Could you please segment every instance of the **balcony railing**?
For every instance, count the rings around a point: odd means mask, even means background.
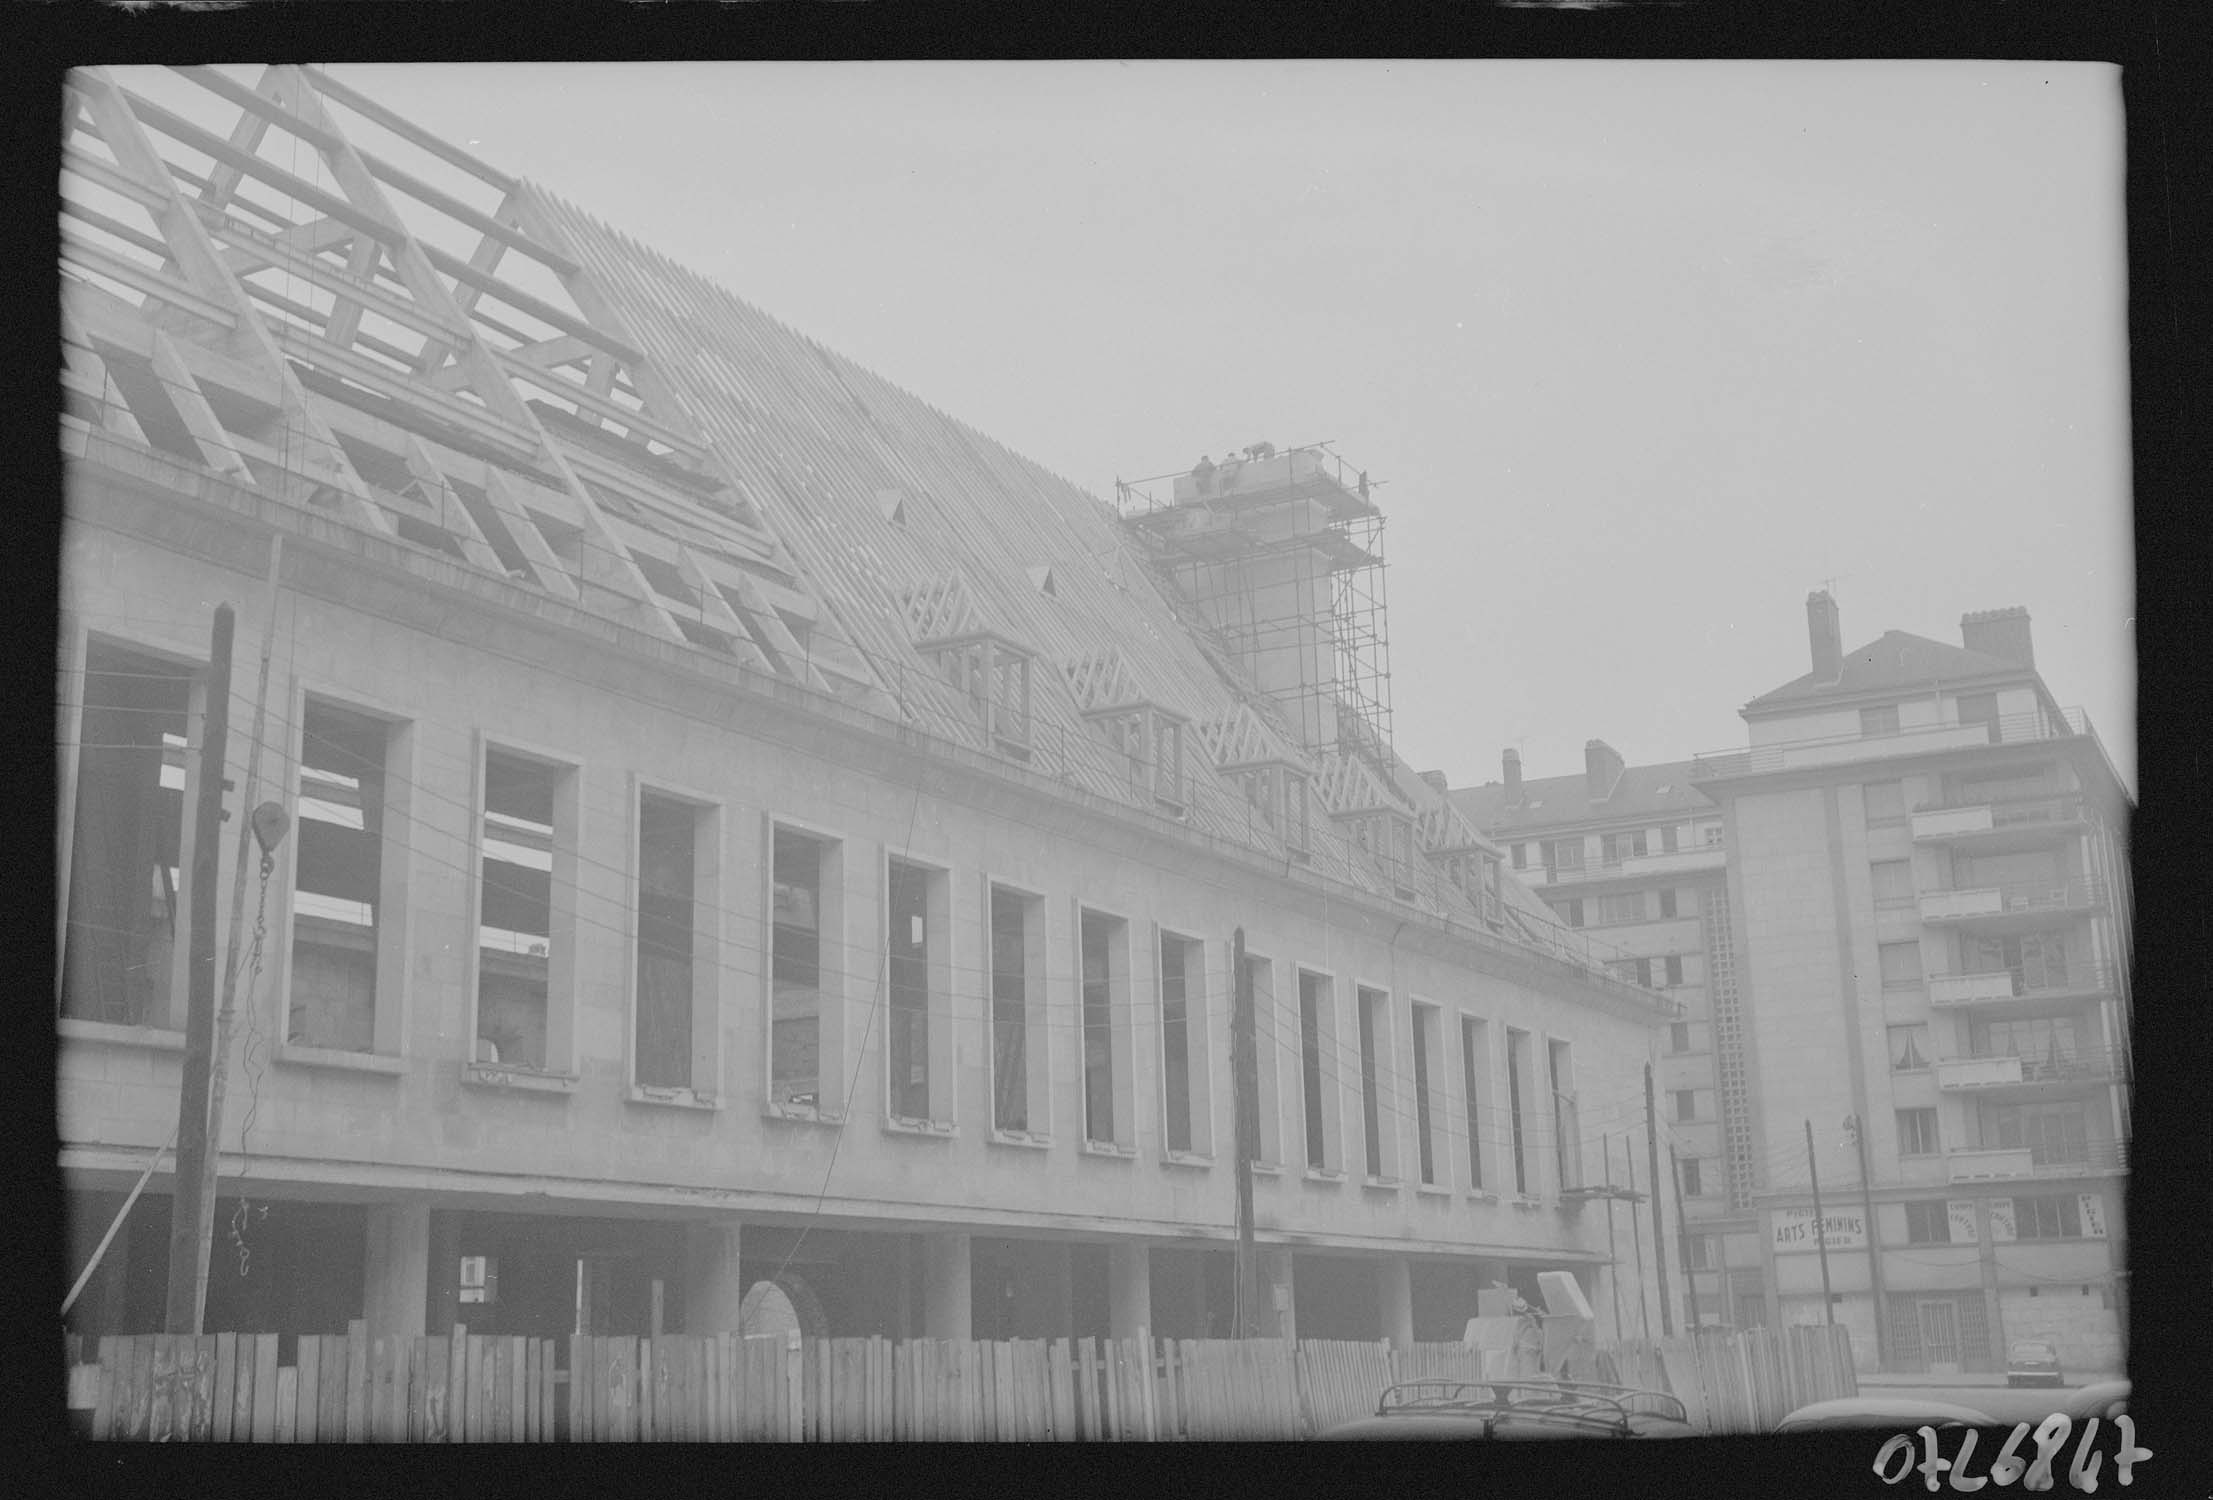
[[[1601,879],[1632,878],[1718,869],[1725,863],[1726,851],[1722,845],[1712,843],[1586,862],[1582,864],[1521,868],[1512,872],[1531,885],[1549,885]]]
[[[2115,1081],[2121,1076],[2120,1059],[2111,1048],[2066,1049],[2027,1054],[1986,1052],[1936,1060],[1933,1067],[1937,1088],[1950,1091],[1980,1091],[1992,1089],[2043,1086],[2087,1086]]]
[[[2127,1171],[2127,1145],[2126,1141],[2092,1141],[2077,1149],[2042,1147],[1987,1148],[1949,1151],[1946,1156],[1947,1179],[1954,1183],[2012,1179],[2063,1177]]]
[[[2003,916],[2091,909],[2105,903],[2104,881],[2093,878],[2074,878],[1922,892],[1918,901],[1923,922],[1965,921]]]
[[[2059,970],[2048,967],[2032,970],[2024,968],[1933,974],[1926,979],[1930,1006],[1941,1008],[2026,999],[2109,992],[2113,987],[2113,970],[2107,964],[2083,962]]]
[[[1705,753],[1694,756],[1690,777],[1694,781],[1828,765],[1868,758],[1918,754],[1992,744],[2023,743],[2095,734],[2084,710],[2070,707],[2054,715],[2044,713],[2009,715],[1986,721],[1908,727],[1880,736],[1847,735],[1803,739]]]
[[[1911,815],[1912,836],[1916,841],[1931,842],[1974,838],[1978,835],[2036,833],[2047,829],[2053,834],[2066,834],[2083,821],[2083,805],[2080,797],[2069,796],[2020,801],[1946,803],[1924,804]]]

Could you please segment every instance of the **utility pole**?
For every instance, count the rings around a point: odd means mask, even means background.
[[[1664,1337],[1672,1334],[1671,1300],[1668,1291],[1665,1255],[1662,1199],[1658,1191],[1658,1161],[1653,1063],[1648,1059],[1644,1067],[1644,1078],[1650,1179],[1653,1185],[1652,1212],[1655,1240],[1655,1269]]]
[[[1886,1302],[1876,1221],[1872,1199],[1871,1180],[1865,1133],[1857,1114],[1846,1117],[1846,1128],[1857,1148],[1862,1192],[1865,1231],[1870,1267],[1878,1369],[1887,1366]]]
[[[1686,1284],[1688,1330],[1695,1335],[1700,1323],[1697,1288],[1690,1250],[1690,1231],[1682,1200],[1680,1164],[1676,1148],[1671,1141],[1669,1155],[1671,1176],[1677,1213],[1680,1251],[1684,1277]]]
[[[1812,1129],[1809,1118],[1805,1123],[1806,1151],[1812,1187],[1814,1217],[1823,1291],[1823,1305],[1826,1323],[1834,1325],[1834,1317],[1825,1234]]]
[[[1636,1187],[1633,1141],[1628,1132],[1624,1132],[1625,1158],[1628,1167],[1630,1200],[1632,1205],[1630,1215],[1636,1256],[1638,1300],[1644,1338],[1649,1341],[1651,1337],[1649,1303],[1645,1294],[1641,1233],[1641,1221],[1634,1208],[1639,1198]]]
[[[208,1131],[215,1035],[216,891],[226,758],[234,611],[226,603],[215,610],[202,720],[188,922],[188,1011],[179,1105],[178,1142],[168,1264],[165,1328],[169,1334],[198,1335],[203,1311],[198,1294],[204,1280],[214,1208],[207,1178],[214,1147]]]
[[[1254,1236],[1252,1166],[1257,1150],[1257,1070],[1253,983],[1245,947],[1245,934],[1241,925],[1233,933],[1233,1000],[1232,1057],[1235,1102],[1236,1206],[1235,1296],[1237,1339],[1253,1338],[1258,1319],[1256,1261]]]
[[[1602,1135],[1602,1159],[1604,1163],[1609,1240],[1609,1278],[1612,1294],[1613,1323],[1614,1335],[1617,1342],[1622,1338],[1618,1285],[1618,1261],[1614,1209],[1614,1186],[1611,1175],[1610,1136]]]
[[[277,609],[277,594],[284,535],[279,531],[272,539],[263,603],[263,628],[254,711],[241,807],[252,811],[241,820],[234,859],[234,879],[222,989],[213,1038],[208,1113],[208,1147],[201,1169],[199,1245],[195,1297],[196,1325],[204,1315],[210,1265],[214,1208],[236,985],[240,966],[240,944],[250,845],[260,842],[264,895],[273,851],[290,821],[279,804],[258,805],[260,768]]]

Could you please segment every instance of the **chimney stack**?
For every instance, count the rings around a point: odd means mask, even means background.
[[[1432,770],[1419,773],[1421,780],[1440,794],[1446,794],[1449,790],[1447,774],[1441,770]]]
[[[1962,643],[1966,649],[1998,657],[2025,669],[2034,670],[2034,664],[2029,613],[2024,607],[2014,607],[1964,614],[1961,620]]]
[[[1839,612],[1833,596],[1823,589],[1809,595],[1806,602],[1813,675],[1817,682],[1836,682],[1841,676],[1842,657]]]
[[[1522,783],[1520,754],[1516,749],[1506,748],[1502,755],[1503,774],[1509,801],[1519,801],[1521,794]]]
[[[1619,753],[1603,740],[1593,739],[1586,743],[1585,751],[1588,798],[1594,802],[1604,800],[1611,795],[1623,772],[1624,762]]]

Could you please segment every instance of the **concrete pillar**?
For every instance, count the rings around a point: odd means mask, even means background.
[[[1392,1256],[1377,1262],[1378,1287],[1378,1307],[1381,1325],[1380,1335],[1390,1340],[1394,1347],[1402,1349],[1410,1348],[1413,1342],[1413,1315],[1410,1262],[1406,1257]]]
[[[1296,1339],[1295,1294],[1292,1251],[1284,1250],[1260,1250],[1258,1254],[1262,1301],[1259,1326],[1264,1336],[1287,1339]]]
[[[430,1209],[427,1201],[372,1205],[367,1212],[367,1242],[364,1281],[364,1319],[371,1337],[422,1337],[425,1333],[429,1287]]]
[[[940,1233],[921,1236],[924,1265],[923,1337],[938,1339],[969,1339],[974,1336],[971,1291],[971,1235]]]
[[[684,1333],[695,1335],[741,1332],[743,1299],[747,1289],[740,1263],[740,1226],[734,1222],[718,1221],[685,1225]]]
[[[1108,1249],[1110,1336],[1117,1339],[1132,1338],[1151,1326],[1150,1249],[1143,1243],[1125,1244],[1117,1243]]]

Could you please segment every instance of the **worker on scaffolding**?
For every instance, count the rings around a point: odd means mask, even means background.
[[[1232,447],[1227,452],[1219,471],[1219,490],[1225,494],[1234,486],[1243,461]]]
[[[1210,494],[1217,468],[1212,461],[1210,455],[1202,454],[1202,458],[1190,473],[1197,493],[1202,496]]]

